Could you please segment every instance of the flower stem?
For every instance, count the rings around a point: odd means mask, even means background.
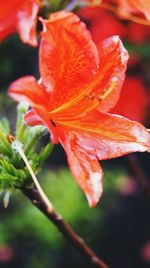
[[[54,147],[54,144],[53,144],[49,142],[41,151],[39,154],[39,161],[40,165],[42,165],[51,153]]]
[[[41,135],[41,133],[34,133],[36,134],[32,136],[34,137],[31,137],[29,141],[26,145],[24,151],[26,156],[27,155],[28,155],[32,148],[34,147]]]
[[[53,211],[49,208],[43,199],[43,198],[37,188],[31,188],[33,189],[23,188],[21,189],[22,191],[41,212],[49,219],[53,222],[53,223],[68,241],[72,243],[72,245],[76,247],[77,249],[85,258],[91,265],[91,267],[104,268],[110,268],[89,248],[86,244],[83,239],[78,236],[67,223],[65,223],[61,216],[56,212],[54,208],[53,207]]]
[[[108,267],[85,243],[72,229],[69,225],[65,223],[61,216],[56,212],[52,204],[47,197],[43,191],[31,167],[19,143],[17,141],[15,142],[14,142],[13,146],[18,152],[24,161],[26,165],[35,184],[35,187],[31,188],[32,189],[25,188],[21,188],[22,192],[31,200],[34,205],[42,211],[44,215],[48,217],[54,224],[64,236],[67,239],[77,248],[93,267],[102,268],[108,268]]]
[[[22,123],[20,126],[19,130],[16,136],[17,137],[17,141],[18,140],[21,142],[23,138],[24,134],[25,131],[27,126],[26,125],[25,123]]]

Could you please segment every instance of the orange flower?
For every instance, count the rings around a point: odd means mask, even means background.
[[[12,83],[9,90],[9,94],[18,101],[25,100],[29,102],[33,109],[26,114],[25,119],[30,125],[42,124],[46,125],[50,132],[53,143],[61,143],[67,155],[69,165],[73,175],[84,192],[89,202],[90,206],[96,205],[102,193],[102,170],[97,160],[113,158],[132,152],[139,151],[143,152],[150,148],[150,136],[146,129],[140,124],[129,120],[120,116],[109,114],[108,111],[114,107],[119,97],[125,73],[128,55],[119,38],[114,36],[103,41],[96,46],[91,39],[90,34],[84,25],[77,16],[72,13],[61,11],[51,15],[49,20],[42,20],[44,28],[41,39],[39,61],[41,78],[39,84],[33,76],[24,77]]]
[[[1,5],[0,14],[0,41],[1,41],[8,36],[16,31],[19,33],[21,40],[25,43],[27,43],[33,46],[37,46],[36,34],[36,30],[37,16],[39,9],[40,5],[38,0],[9,0],[11,1],[4,0],[0,0],[0,7]]]
[[[150,20],[150,0],[115,0],[116,3],[119,4],[120,9],[122,10],[122,14],[127,15],[127,16],[131,13],[143,13],[148,20]]]

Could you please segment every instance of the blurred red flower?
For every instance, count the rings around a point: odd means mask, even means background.
[[[89,29],[91,33],[93,41],[96,43],[98,43],[104,39],[113,35],[118,35],[122,38],[126,37],[127,32],[125,26],[110,12],[101,8],[102,7],[96,7],[92,8],[88,7],[83,7],[85,8],[81,8],[78,13],[82,20],[83,20],[86,22]]]
[[[78,14],[81,18],[81,19],[85,21],[91,33],[93,39],[95,43],[98,43],[104,39],[113,35],[118,35],[123,39],[128,40],[134,43],[141,43],[145,41],[150,39],[150,26],[140,24],[132,22],[124,23],[124,21],[120,20],[111,12],[104,9],[100,7],[96,7],[92,8],[88,7],[84,7],[79,10]]]
[[[126,37],[128,40],[136,44],[144,43],[145,41],[149,41],[150,39],[150,26],[140,24],[132,22],[129,22],[128,26],[126,28],[126,33],[127,31]]]
[[[111,110],[112,113],[116,113],[126,117],[132,120],[135,120],[141,122],[141,123],[144,122],[144,118],[145,119],[148,107],[148,94],[143,84],[140,80],[140,79],[136,77],[132,77],[128,76],[127,78],[126,76],[125,82],[124,82],[120,98],[114,109]]]
[[[40,70],[41,78],[39,84],[33,76],[24,77],[12,83],[9,89],[9,94],[18,101],[27,100],[33,108],[33,109],[26,114],[25,119],[30,125],[34,125],[42,123],[49,129],[53,143],[61,143],[65,150],[67,155],[69,165],[73,175],[84,192],[89,202],[90,206],[96,205],[102,193],[102,170],[98,162],[98,159],[102,160],[121,156],[130,152],[150,150],[150,136],[148,132],[141,124],[119,116],[107,112],[113,108],[117,102],[119,97],[125,73],[128,54],[117,36],[109,38],[100,43],[96,47],[92,40],[89,32],[77,16],[72,13],[61,11],[51,15],[49,20],[42,20],[44,28],[40,46]]]
[[[145,262],[150,263],[150,241],[147,241],[143,246],[143,248],[141,250],[141,255]]]
[[[121,11],[121,14],[128,17],[129,16],[133,13],[138,14],[140,13],[145,15],[145,16],[149,21],[150,17],[150,0],[113,0],[114,2],[118,4]]]
[[[13,258],[14,257],[14,253],[13,248],[7,245],[0,245],[0,262],[1,264],[7,262],[11,261]]]
[[[37,45],[36,32],[37,15],[40,7],[40,1],[38,0],[13,0],[9,1],[5,0],[0,0],[0,7],[1,5],[0,14],[0,42],[8,36],[16,31],[19,33],[21,40],[25,43],[35,46]]]

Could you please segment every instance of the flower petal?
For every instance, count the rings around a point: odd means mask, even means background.
[[[56,122],[56,128],[60,143],[63,145],[67,155],[69,165],[73,175],[89,201],[90,206],[95,206],[99,199],[102,193],[102,170],[98,163],[98,159],[101,160],[118,157],[129,153],[138,151],[142,152],[146,151],[150,151],[150,135],[146,129],[140,124],[117,115],[105,114],[97,111],[88,114],[85,118],[75,119],[69,122]]]
[[[43,109],[32,109],[25,114],[24,118],[27,124],[31,126],[42,125],[46,126],[49,131],[51,135],[51,139],[54,144],[58,143],[58,138],[57,131],[54,124],[52,122],[48,116],[47,112]]]
[[[71,171],[77,182],[85,194],[88,200],[90,206],[93,207],[97,204],[102,194],[102,174],[103,176],[102,170],[98,162],[97,157],[92,154],[89,153],[85,150],[77,143],[79,137],[70,132],[63,134],[60,129],[59,133],[60,141],[63,146],[65,150],[67,155],[68,161]]]
[[[60,11],[55,13],[51,15],[49,20],[42,20],[44,28],[42,35],[41,43],[40,48],[40,71],[43,85],[48,88],[46,89],[51,92],[51,103],[53,104],[53,108],[58,107],[64,103],[71,100],[73,97],[78,95],[82,90],[83,85],[90,81],[98,67],[99,59],[97,50],[95,45],[92,40],[89,32],[84,25],[75,14],[68,12],[64,11]]]
[[[29,1],[25,1],[25,2],[21,9],[18,11],[17,16],[17,22],[16,27],[19,33],[21,38],[24,43],[27,43],[33,46],[37,46],[36,28],[37,21],[37,17],[39,10],[40,6],[38,2],[34,0],[27,0]]]
[[[43,122],[36,112],[32,109],[33,110],[28,111],[25,115],[24,118],[28,125],[33,126],[39,125],[43,125]]]
[[[119,6],[119,10],[121,15],[125,16],[130,18],[130,13],[138,13],[140,12],[144,14],[148,21],[149,19],[150,21],[150,1],[148,0],[125,0],[127,1],[121,0],[115,0],[115,1]]]
[[[39,122],[46,126],[49,130],[51,134],[51,138],[54,144],[58,142],[57,132],[53,123],[50,119],[49,115],[47,111],[47,110],[49,106],[49,96],[46,90],[41,86],[37,83],[36,79],[32,76],[27,76],[22,78],[21,78],[12,83],[9,88],[8,94],[17,101],[26,101],[35,109],[25,115],[25,119],[29,125],[34,125],[39,124]]]
[[[15,26],[16,22],[16,14],[18,11],[20,7],[21,9],[22,4],[22,0],[10,0],[12,1],[1,0],[0,3],[1,6],[0,11],[0,41],[1,41],[6,37],[15,32],[16,28]]]
[[[48,104],[48,99],[49,97],[47,93],[44,89],[44,88],[39,85],[36,80],[33,76],[28,76],[21,78],[12,83],[9,88],[8,94],[16,100],[19,101],[25,100],[26,101],[34,107],[41,106],[42,108],[42,106],[46,108],[47,102]]]
[[[37,46],[36,34],[36,30],[37,16],[40,6],[40,4],[35,0],[13,0],[9,1],[1,0],[0,4],[1,4],[2,7],[0,11],[0,40],[2,41],[3,39],[17,30],[20,34],[22,41],[29,44],[33,46]]]
[[[118,36],[114,36],[106,39],[98,45],[99,56],[100,60],[100,65],[98,71],[90,82],[90,83],[84,85],[80,94],[79,94],[70,101],[61,106],[57,109],[52,112],[56,114],[59,113],[58,117],[63,114],[64,117],[70,117],[70,113],[73,117],[73,113],[76,116],[97,109],[103,112],[108,111],[114,107],[118,100],[120,95],[122,85],[124,80],[126,68],[128,58],[128,54],[123,46],[121,41]]]
[[[133,0],[130,0],[131,4],[132,5],[136,8],[135,9],[137,8],[137,10],[143,13],[147,19],[148,20],[150,20],[150,1],[148,0],[135,0],[137,1]]]
[[[123,82],[125,77],[125,73],[127,66],[128,56],[128,52],[127,52],[118,36],[115,36],[108,38],[103,41],[99,43],[98,48],[100,60],[99,72],[97,72],[97,75],[94,83],[91,84],[91,94],[93,93],[95,97],[99,99],[99,103],[98,108],[101,111],[108,111],[115,106],[120,96],[120,94]]]
[[[93,112],[88,114],[85,118],[75,119],[69,122],[63,122],[63,128],[72,131],[77,137],[78,145],[89,153],[94,155],[100,160],[108,159],[117,157],[133,152],[140,151],[138,152],[150,151],[150,135],[148,131],[139,123],[125,118],[120,116],[105,113],[101,113],[97,111],[98,112]],[[56,123],[60,125],[62,123],[58,122]]]

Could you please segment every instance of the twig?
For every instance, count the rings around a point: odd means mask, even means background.
[[[21,188],[22,192],[26,195],[37,208],[42,211],[44,215],[48,217],[55,225],[64,236],[66,238],[77,248],[93,267],[105,268],[109,268],[102,260],[98,258],[98,257],[85,243],[72,229],[69,225],[65,223],[61,216],[55,211],[55,209],[52,204],[47,197],[40,185],[25,154],[19,142],[15,140],[12,144],[12,148],[16,150],[20,155],[24,161],[34,182],[35,186],[32,188]]]
[[[101,259],[97,257],[97,256],[85,243],[72,229],[67,223],[65,223],[61,216],[53,209],[54,210],[49,209],[49,208],[42,198],[38,190],[35,187],[31,189],[23,188],[21,189],[22,191],[41,212],[49,219],[53,222],[53,223],[68,241],[70,241],[86,259],[92,266],[93,267],[105,268],[109,268]]]

